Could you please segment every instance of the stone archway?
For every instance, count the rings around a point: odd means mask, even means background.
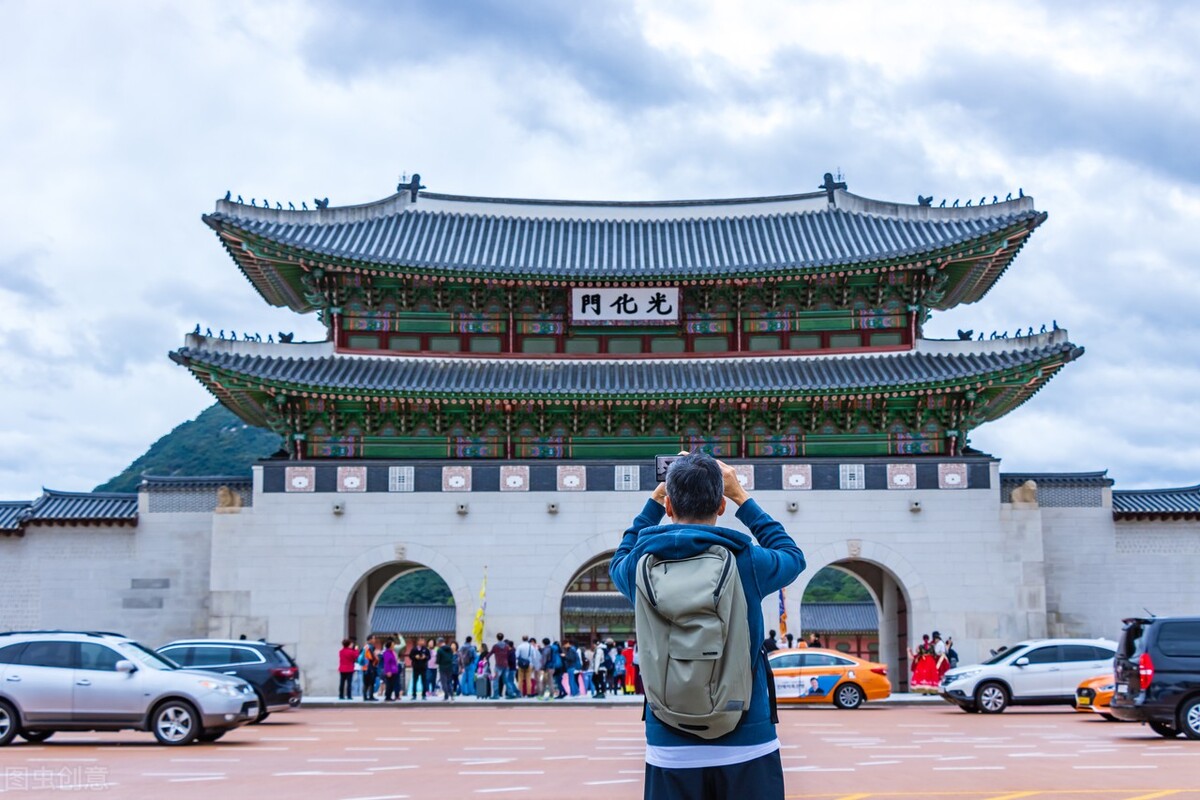
[[[439,575],[450,588],[456,610],[455,635],[469,630],[475,594],[465,578],[454,564],[439,552],[420,545],[407,544],[403,545],[381,545],[365,551],[345,566],[330,588],[329,607],[337,610],[344,634],[351,636],[362,642],[368,632],[370,613],[384,589],[396,578],[419,569],[430,569]]]
[[[799,621],[801,600],[810,580],[823,568],[832,567],[847,572],[862,582],[876,603],[879,621],[880,661],[887,665],[894,691],[907,691],[909,678],[907,652],[908,643],[913,640],[916,623],[930,619],[930,604],[928,592],[916,569],[900,553],[884,544],[868,540],[851,539],[830,543],[806,552],[807,567],[800,578],[788,588],[786,602],[789,618]]]
[[[634,636],[634,614],[632,605],[616,590],[609,577],[609,564],[614,551],[609,551],[592,558],[578,569],[568,582],[561,597],[560,616],[562,641],[588,642],[598,639],[611,638],[621,641],[632,640]]]

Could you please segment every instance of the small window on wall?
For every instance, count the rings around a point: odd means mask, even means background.
[[[821,338],[819,334],[792,334],[789,338],[789,349],[794,350],[817,350],[821,349]]]
[[[681,353],[685,351],[685,339],[674,337],[656,337],[651,339],[650,350],[653,353]]]
[[[642,342],[640,337],[613,337],[608,340],[608,352],[615,354],[633,354],[642,352]]]
[[[389,349],[393,351],[418,351],[421,349],[420,342],[420,338],[416,336],[391,336],[389,339]]]
[[[780,336],[750,336],[748,342],[748,349],[751,351],[776,351],[781,349]]]
[[[843,641],[836,644],[836,649],[840,652],[849,653],[851,649],[851,645],[847,642]]]
[[[527,337],[522,340],[521,350],[525,353],[544,354],[557,352],[557,340],[552,337]]]
[[[568,339],[565,344],[565,350],[567,353],[580,354],[596,354],[600,352],[600,342],[598,338],[591,337],[576,338]]]
[[[697,337],[693,339],[693,352],[723,352],[729,349],[727,336],[704,336],[702,337]]]
[[[369,335],[350,335],[347,341],[349,349],[364,350],[375,350],[380,348],[379,340],[377,336]]]
[[[894,346],[903,344],[902,335],[900,332],[879,332],[877,333],[872,333],[870,337],[870,342],[872,346]]]
[[[851,334],[834,334],[830,335],[830,347],[834,349],[851,348],[862,347],[862,338],[860,334],[856,333]]]
[[[469,348],[470,352],[483,353],[497,353],[501,352],[501,340],[497,337],[480,337],[476,336],[469,339]]]
[[[462,347],[461,337],[457,336],[432,336],[429,341],[429,350],[433,352],[457,352],[461,351]]]

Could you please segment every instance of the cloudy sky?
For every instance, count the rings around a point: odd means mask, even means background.
[[[983,301],[936,316],[926,335],[953,338],[957,328],[1008,330],[1057,321],[1088,351],[1027,405],[974,434],[974,446],[1002,457],[1004,470],[1109,470],[1120,487],[1173,486],[1200,482],[1200,356],[1200,146],[1199,5],[1178,3],[990,2],[973,3],[427,2],[279,3],[1,2],[0,82],[0,498],[32,498],[43,486],[84,491],[117,473],[161,435],[210,404],[213,398],[166,355],[196,323],[241,331],[297,331],[297,339],[323,335],[316,320],[269,307],[253,290],[199,219],[225,191],[295,203],[327,195],[335,205],[372,201],[391,193],[401,172],[419,172],[431,192],[584,199],[669,199],[782,194],[813,190],[825,171],[842,169],[852,193],[913,203],[918,193],[964,200],[1024,189],[1050,215],[997,287]]]

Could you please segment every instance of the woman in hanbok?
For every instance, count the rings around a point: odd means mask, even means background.
[[[939,679],[929,635],[925,634],[922,643],[914,653],[910,650],[909,655],[913,662],[910,688],[912,692],[922,694],[937,694]]]

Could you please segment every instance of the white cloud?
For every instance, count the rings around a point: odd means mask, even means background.
[[[10,68],[0,74],[0,220],[0,369],[5,377],[0,425],[0,497],[31,497],[43,485],[83,490],[118,472],[158,437],[211,402],[209,394],[165,356],[193,326],[321,336],[316,320],[266,306],[198,218],[226,189],[262,200],[364,202],[390,193],[401,171],[419,171],[431,190],[470,194],[621,199],[701,197],[810,191],[825,172],[841,165],[856,193],[910,203],[918,193],[965,200],[1025,188],[1051,216],[984,301],[936,316],[928,333],[952,337],[956,328],[1010,330],[1057,319],[1088,352],[1024,407],[972,437],[1014,469],[1110,469],[1122,486],[1196,483],[1200,435],[1195,432],[1200,248],[1200,163],[1190,139],[1200,115],[1195,92],[1200,11],[1180,4],[981,3],[940,5],[893,3],[637,3],[593,21],[588,6],[541,5],[519,15],[482,0],[473,6],[418,12],[387,4],[173,4],[9,3],[0,41]]]

